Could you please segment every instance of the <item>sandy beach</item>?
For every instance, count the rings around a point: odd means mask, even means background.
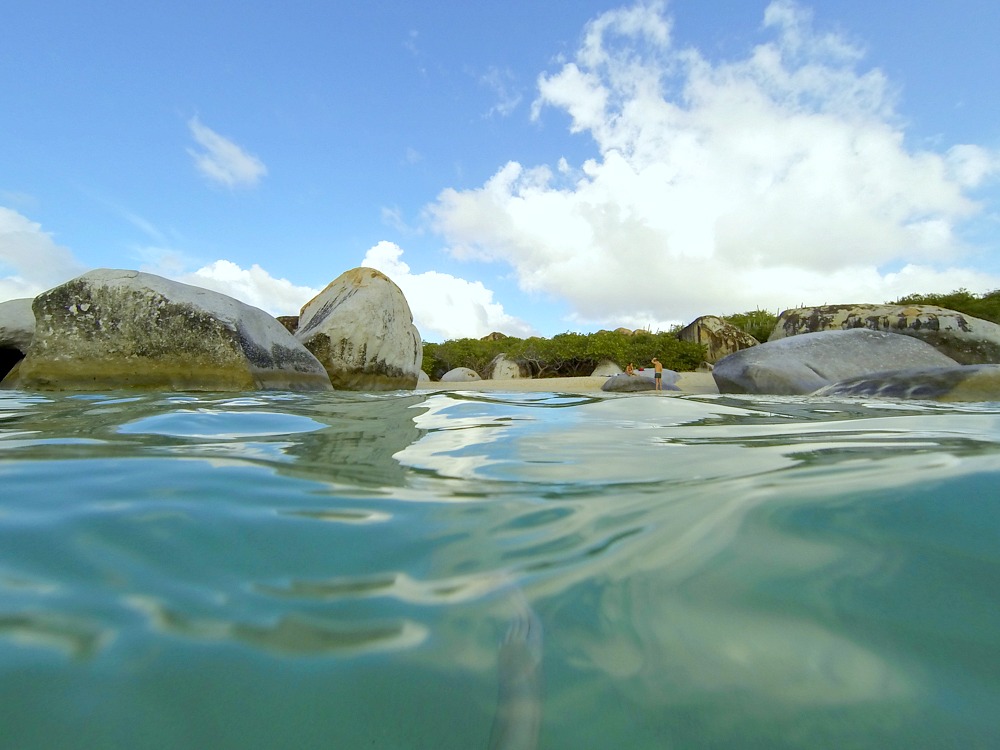
[[[602,393],[601,388],[607,377],[585,377],[542,378],[538,379],[525,378],[496,380],[484,380],[464,382],[422,382],[418,384],[418,390],[440,391],[530,392],[585,393]],[[648,391],[628,395],[657,395],[714,394],[719,392],[710,373],[692,372],[681,372],[677,384],[679,391],[665,390],[661,392]]]

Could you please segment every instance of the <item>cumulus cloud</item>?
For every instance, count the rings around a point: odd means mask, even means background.
[[[403,292],[413,313],[415,325],[424,340],[440,341],[465,337],[478,338],[495,331],[521,337],[529,336],[535,333],[528,324],[506,313],[502,305],[493,299],[493,293],[480,282],[472,282],[446,274],[431,271],[414,275],[402,258],[403,250],[393,242],[382,241],[367,251],[361,265],[377,269],[387,275]]]
[[[321,290],[296,285],[286,279],[272,277],[270,273],[257,264],[253,264],[250,269],[244,269],[232,261],[221,259],[190,273],[169,275],[175,280],[222,293],[275,315],[298,315],[301,307]]]
[[[841,35],[816,31],[810,13],[790,0],[776,0],[767,7],[761,29],[767,39],[736,60],[711,61],[697,50],[675,45],[673,24],[662,3],[643,3],[603,14],[586,27],[579,50],[557,70],[540,76],[532,118],[556,109],[568,115],[571,131],[591,136],[596,154],[576,167],[560,157],[555,168],[508,162],[479,189],[443,191],[427,211],[455,257],[501,262],[511,265],[522,288],[566,299],[578,324],[664,327],[699,315],[827,302],[882,301],[907,292],[1000,286],[1000,279],[962,268],[961,226],[983,210],[969,192],[1000,176],[1000,156],[986,147],[962,143],[942,152],[911,149],[896,107],[898,92],[879,69],[863,69],[864,50]]]
[[[200,150],[189,148],[188,153],[193,157],[197,170],[211,181],[230,188],[241,187],[254,187],[267,172],[267,168],[261,160],[243,150],[239,145],[217,133],[201,123],[197,116],[188,121],[188,127]]]
[[[40,224],[9,208],[0,207],[0,301],[18,298],[33,297],[84,272],[84,268],[67,248],[57,245],[50,234],[42,229]]]

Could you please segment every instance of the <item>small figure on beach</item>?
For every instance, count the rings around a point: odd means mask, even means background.
[[[635,374],[634,367],[632,363],[630,362],[627,366],[625,371],[627,375],[634,376]]]
[[[662,390],[662,383],[663,367],[661,362],[655,357],[651,360],[654,367],[655,390],[660,391]]]

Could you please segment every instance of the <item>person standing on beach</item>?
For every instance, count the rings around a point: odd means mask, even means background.
[[[661,362],[655,357],[651,360],[654,367],[654,372],[655,390],[660,391],[662,390],[662,381],[663,367]]]

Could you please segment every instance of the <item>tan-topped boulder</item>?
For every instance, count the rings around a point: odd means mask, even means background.
[[[677,336],[682,340],[703,345],[706,351],[705,362],[713,364],[732,353],[758,345],[759,341],[748,333],[716,316],[701,316],[680,331]]]
[[[302,308],[295,336],[325,367],[333,386],[338,389],[363,391],[409,389],[416,388],[422,361],[422,345],[420,335],[413,323],[412,313],[402,291],[387,276],[374,269],[361,267],[345,272]]]
[[[268,313],[219,293],[135,271],[102,269],[87,273],[38,296],[33,303],[35,334],[26,356],[4,382],[4,387],[31,390],[98,390],[135,389],[244,391],[249,390],[331,390],[330,382],[321,364]]]
[[[836,330],[847,330],[860,328],[906,335],[928,343],[950,358],[962,364],[1000,363],[1000,325],[952,310],[930,305],[893,305],[845,304],[793,309],[781,313],[769,340],[774,341],[799,334]]]

